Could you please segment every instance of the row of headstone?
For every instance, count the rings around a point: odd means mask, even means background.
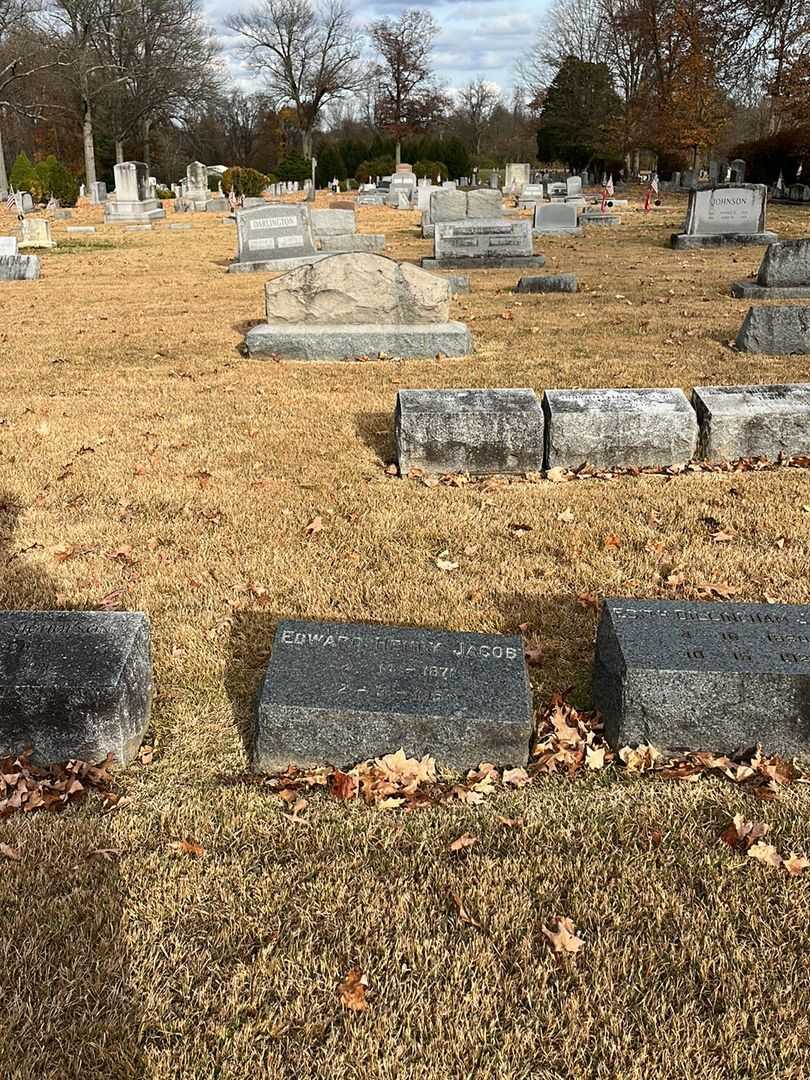
[[[394,421],[399,471],[404,477],[414,468],[428,474],[519,474],[555,468],[575,469],[586,464],[602,469],[683,466],[692,460],[725,461],[763,457],[772,460],[810,454],[810,384],[784,384],[765,386],[702,386],[693,389],[691,403],[682,390],[673,388],[545,390],[542,401],[532,389],[412,389],[398,391]]]
[[[671,246],[678,250],[700,247],[717,247],[746,244],[769,244],[777,239],[776,234],[766,231],[767,204],[767,190],[764,184],[725,184],[691,187],[686,219],[681,233],[671,235]]]
[[[562,203],[567,202],[577,206],[585,206],[585,200],[582,193],[582,181],[579,175],[566,177],[563,181],[535,182],[524,185],[518,197],[518,208],[523,209],[533,209],[536,204],[543,202],[546,197],[553,203]]]
[[[472,337],[465,324],[449,320],[450,287],[447,281],[408,263],[402,263],[376,254],[356,253],[323,256],[265,284],[266,322],[247,331],[245,349],[249,356],[268,356],[296,360],[347,360],[366,358],[465,356],[473,351]]]
[[[423,210],[421,226],[423,238],[434,238],[436,223],[462,221],[468,218],[481,219],[496,219],[504,216],[503,200],[500,192],[487,189],[482,189],[465,192],[453,188],[443,189],[432,188],[430,192],[427,208]]]
[[[433,756],[443,765],[464,771],[484,760],[517,767],[527,763],[533,729],[533,700],[521,637],[399,626],[284,619],[278,623],[253,715],[252,766],[263,772],[328,765],[344,767],[402,749],[411,757]],[[810,747],[806,702],[810,608],[798,605],[606,598],[599,618],[592,681],[592,704],[602,715],[611,747],[649,743],[665,751],[707,750],[727,755],[757,745],[788,757],[806,755]],[[44,767],[78,759],[97,764],[109,758],[122,768],[135,760],[149,724],[154,687],[148,619],[140,612],[29,611],[0,613],[0,758],[31,751],[33,764]]]
[[[544,256],[533,254],[532,222],[524,219],[519,220],[502,218],[490,219],[467,218],[459,221],[437,222],[434,228],[434,253],[432,258],[422,257],[421,264],[424,269],[489,269],[520,267],[539,268],[545,264]],[[491,193],[487,192],[470,192],[469,196]]]

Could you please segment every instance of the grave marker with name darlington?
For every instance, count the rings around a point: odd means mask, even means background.
[[[441,763],[463,770],[484,761],[520,766],[527,761],[532,724],[531,691],[520,637],[385,626],[284,620],[278,626],[255,714],[254,765],[263,772],[283,769],[291,764],[305,767],[328,763],[343,766],[404,748],[410,756],[432,755]]]
[[[762,744],[766,751],[787,756],[806,755],[810,749],[810,607],[779,604],[744,604],[608,599],[604,605],[598,630],[593,679],[593,704],[604,715],[606,736],[613,747],[646,742],[665,750],[706,750],[729,754]]]
[[[302,205],[268,205],[237,211],[236,218],[238,241],[238,251],[236,259],[229,267],[229,272],[274,271],[284,271],[315,262],[326,256],[316,251],[312,234],[308,208]]]

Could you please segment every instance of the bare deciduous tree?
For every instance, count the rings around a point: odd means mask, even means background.
[[[264,78],[266,94],[276,109],[289,106],[295,110],[304,157],[311,157],[313,133],[324,108],[331,102],[361,85],[358,36],[352,25],[350,13],[342,0],[327,0],[318,7],[309,0],[261,0],[256,6],[227,20],[226,25],[247,39],[242,51],[247,63]]]
[[[459,112],[461,120],[469,130],[476,157],[480,156],[482,139],[490,124],[495,110],[500,101],[500,95],[493,85],[479,78],[470,82],[459,91]]]
[[[449,103],[445,92],[434,84],[431,66],[432,46],[439,29],[429,12],[414,9],[403,12],[398,20],[380,19],[369,26],[369,35],[379,56],[375,74],[375,122],[393,135],[396,141],[396,165],[401,161],[401,140],[406,133],[426,127],[436,122],[446,111]]]

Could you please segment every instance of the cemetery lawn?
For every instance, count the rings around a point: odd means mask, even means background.
[[[666,195],[669,209],[648,216],[624,210],[622,227],[542,243],[549,272],[577,272],[580,294],[515,296],[516,271],[472,274],[472,295],[454,298],[452,317],[468,322],[477,342],[473,359],[310,365],[243,360],[238,348],[249,325],[262,320],[262,274],[226,274],[236,234],[215,215],[189,215],[193,230],[126,233],[89,209],[53,227],[60,244],[67,224],[97,224],[97,236],[66,259],[45,251],[41,281],[4,283],[0,382],[0,605],[6,608],[122,607],[150,614],[157,690],[150,737],[155,759],[119,775],[123,804],[104,814],[97,798],[63,813],[0,819],[0,838],[20,859],[0,855],[0,960],[4,974],[0,1075],[4,1078],[419,1078],[725,1079],[810,1077],[810,870],[795,878],[728,849],[717,837],[736,812],[769,823],[776,847],[810,856],[810,791],[797,783],[764,802],[720,781],[668,782],[607,770],[570,780],[553,777],[470,806],[387,812],[314,794],[298,822],[274,793],[248,777],[243,738],[275,624],[282,617],[352,620],[510,633],[524,623],[543,658],[531,671],[538,704],[562,688],[587,708],[597,595],[810,602],[810,472],[788,468],[592,480],[424,486],[385,474],[393,459],[392,410],[399,386],[692,386],[696,384],[808,381],[807,358],[740,355],[729,348],[749,305],[728,295],[729,284],[756,271],[762,249],[672,252],[664,244],[681,223],[686,201]],[[411,260],[431,250],[417,233],[417,214],[364,207],[359,230],[387,233],[386,253]],[[573,920],[585,944],[578,953],[559,958],[542,933],[561,915]],[[367,1011],[343,1009],[337,986],[353,966],[368,977]],[[768,224],[785,239],[810,233],[810,211],[772,209]],[[447,848],[463,832],[478,841],[457,854]],[[184,839],[204,849],[196,856],[176,849]]]

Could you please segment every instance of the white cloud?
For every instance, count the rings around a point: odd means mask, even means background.
[[[523,0],[523,7],[517,8],[508,0],[413,0],[409,3],[398,0],[363,0],[353,4],[354,16],[359,28],[376,18],[387,17],[395,18],[403,11],[413,7],[428,8],[441,28],[434,54],[436,73],[440,81],[453,90],[472,80],[483,77],[507,91],[512,86],[514,65],[533,39],[549,0]],[[204,0],[206,13],[224,49],[226,65],[235,81],[245,89],[258,89],[258,79],[238,59],[239,38],[225,27],[224,19],[239,8],[232,0]],[[256,0],[246,0],[245,7],[249,6]]]

